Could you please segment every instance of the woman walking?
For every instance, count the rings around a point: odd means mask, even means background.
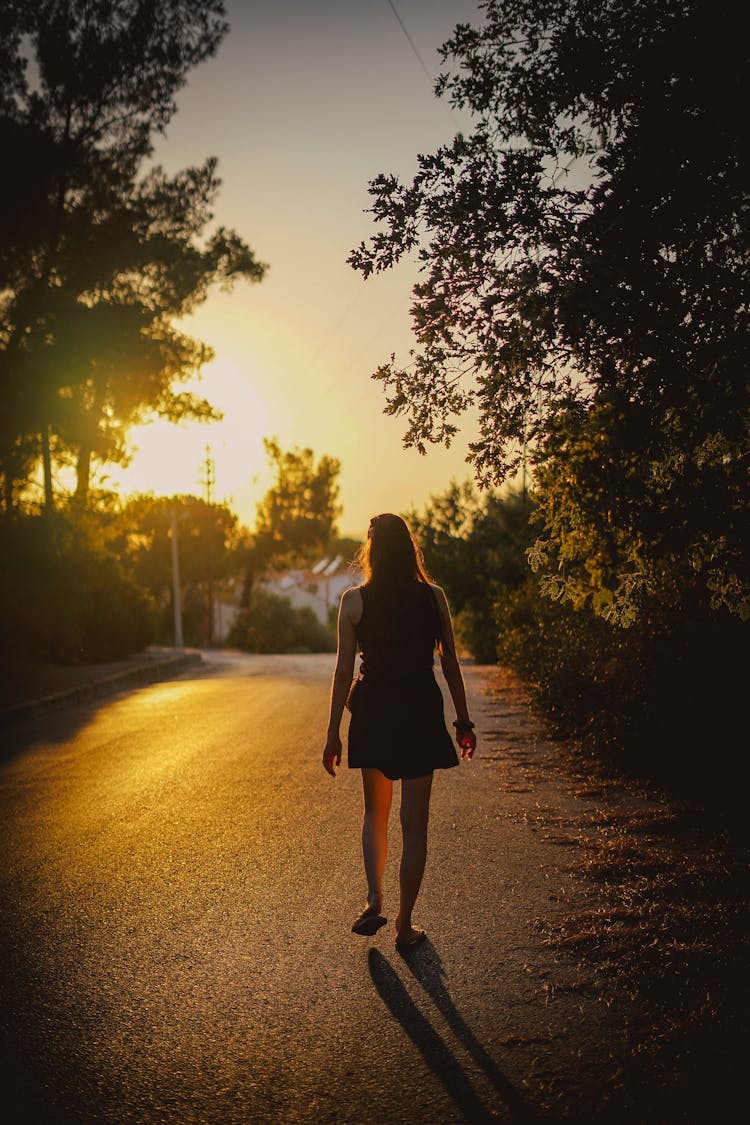
[[[366,581],[343,592],[338,617],[338,653],[331,691],[330,718],[322,765],[333,777],[341,759],[340,724],[345,705],[352,710],[348,736],[348,766],[361,769],[364,790],[363,853],[368,889],[367,904],[351,928],[355,933],[372,934],[384,924],[382,881],[387,852],[387,829],[394,781],[401,781],[400,817],[402,833],[399,911],[396,920],[396,948],[404,954],[424,941],[426,932],[412,923],[412,912],[420,888],[426,860],[428,816],[433,771],[458,765],[458,755],[445,725],[443,698],[432,669],[435,645],[456,712],[456,737],[462,757],[472,758],[476,742],[468,712],[464,684],[456,652],[449,609],[443,591],[428,580],[418,548],[404,519],[389,512],[372,518],[360,558]],[[359,673],[352,685],[357,646],[361,657]]]

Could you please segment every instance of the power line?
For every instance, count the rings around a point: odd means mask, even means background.
[[[387,1],[413,53],[418,61],[421,68],[425,74],[434,93],[434,87],[435,79],[434,75],[427,66],[405,24],[394,4],[391,0]],[[441,98],[439,101],[440,106],[450,119],[455,123],[457,119],[453,110],[447,102]]]
[[[421,67],[431,84],[434,82],[434,77],[425,63],[416,45],[404,23],[392,0],[387,1],[404,34],[411,48]]]
[[[343,324],[347,321],[352,311],[362,298],[364,293],[364,285],[361,283],[354,297],[340,315],[339,318],[329,330],[326,336],[323,340],[317,347],[311,358],[307,363],[306,370],[310,371],[319,362],[321,355],[325,352]]]

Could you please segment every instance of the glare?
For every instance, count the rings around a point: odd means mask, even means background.
[[[209,455],[213,463],[213,500],[231,503],[242,519],[249,519],[253,501],[258,499],[267,486],[267,466],[263,440],[272,430],[266,406],[247,370],[228,358],[218,358],[207,366],[202,379],[186,385],[186,389],[205,397],[224,415],[222,421],[212,423],[184,422],[175,424],[157,418],[131,429],[128,440],[134,455],[128,468],[110,466],[108,474],[111,483],[123,493],[150,492],[160,495],[187,493],[205,496],[206,460]]]

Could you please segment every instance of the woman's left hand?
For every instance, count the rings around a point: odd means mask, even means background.
[[[476,737],[473,730],[471,731],[464,731],[457,739],[461,752],[461,758],[471,760],[476,749]]]
[[[323,766],[332,777],[337,776],[333,765],[340,766],[342,751],[342,745],[340,736],[333,734],[329,734],[327,740],[326,745],[323,752],[322,761]]]
[[[458,746],[461,751],[461,758],[471,760],[476,748],[476,738],[472,723],[468,722],[464,723],[457,720],[454,724],[456,731],[455,737]]]

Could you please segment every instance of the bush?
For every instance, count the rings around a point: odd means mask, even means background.
[[[0,528],[0,610],[4,624],[0,654],[5,661],[25,658],[67,662],[93,662],[120,658],[141,649],[151,641],[150,608],[147,600],[124,573],[117,558],[110,554],[93,524],[59,515],[52,517],[26,517]]]
[[[632,627],[625,629],[610,624],[586,609],[579,610],[541,596],[533,577],[523,587],[507,591],[495,605],[499,659],[523,678],[556,734],[579,739],[587,748],[672,787],[697,793],[727,786],[721,766],[730,769],[738,751],[736,731],[744,726],[741,680],[750,628],[728,613],[717,615],[687,590],[651,604]]]
[[[321,623],[309,607],[294,608],[289,600],[256,587],[252,594],[250,607],[239,615],[230,632],[228,642],[243,650],[258,653],[315,652],[332,652],[336,650],[336,639],[334,634]]]
[[[457,614],[454,623],[454,630],[459,646],[469,651],[476,662],[482,664],[493,664],[497,662],[497,628],[486,598],[476,598],[469,600]]]

